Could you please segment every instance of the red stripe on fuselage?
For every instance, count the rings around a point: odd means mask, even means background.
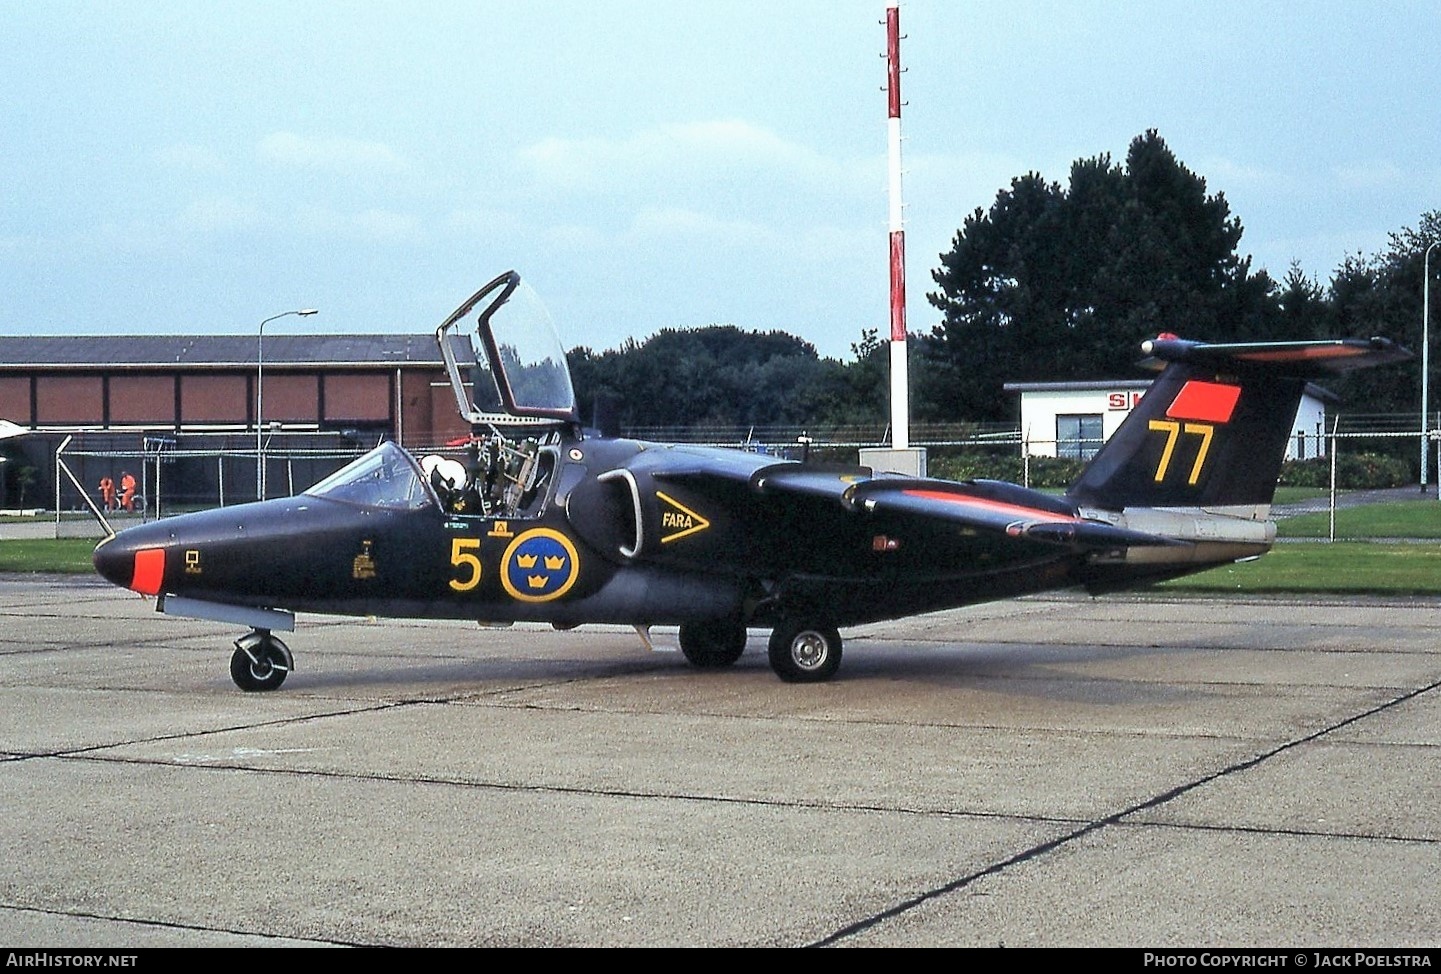
[[[1229,422],[1241,393],[1241,387],[1195,380],[1188,380],[1165,412],[1167,416],[1174,419],[1192,420],[1222,424]]]
[[[137,549],[134,558],[134,569],[130,588],[139,593],[153,596],[158,595],[163,584],[165,561],[165,549],[161,548]]]
[[[917,489],[909,489],[901,492],[906,495],[945,502],[979,507],[987,510],[1030,520],[1060,522],[1077,522],[1082,519],[1070,515],[1035,509],[1007,503],[941,491],[936,491]]]

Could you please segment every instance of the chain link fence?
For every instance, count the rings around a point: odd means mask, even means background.
[[[295,494],[376,446],[380,437],[353,432],[276,432],[269,433],[257,444],[253,432],[157,434],[78,433],[67,437],[54,448],[53,501],[57,536],[98,536],[115,527],[171,514]],[[1098,443],[1043,442],[1005,424],[918,424],[910,428],[911,445],[928,450],[930,474],[954,479],[983,475],[1039,487],[1067,485]],[[885,426],[709,426],[628,428],[622,434],[638,439],[744,449],[781,458],[812,458],[854,463],[859,447],[885,447],[891,431]],[[1438,439],[1435,425],[1423,441],[1416,417],[1391,414],[1336,415],[1324,437],[1329,476],[1315,487],[1328,487],[1334,499],[1347,489],[1337,478],[1349,455],[1372,452],[1405,457],[1414,473],[1424,441],[1430,473],[1438,470]],[[1306,457],[1316,454],[1314,437],[1300,449]],[[1055,452],[1079,454],[1067,459],[1035,455]],[[1422,480],[1435,497],[1434,476]],[[1040,473],[1059,463],[1048,479]],[[135,483],[127,493],[127,473]]]
[[[139,438],[104,434],[76,434],[65,437],[54,450],[54,508],[57,536],[99,536],[123,526],[168,515],[296,494],[378,445],[378,438],[342,433],[316,432],[282,432],[265,435],[258,444],[254,434],[226,433],[149,434]]]

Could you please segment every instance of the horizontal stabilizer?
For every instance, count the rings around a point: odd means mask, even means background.
[[[1408,350],[1388,339],[1383,338],[1254,343],[1229,343],[1211,344],[1189,341],[1170,336],[1164,336],[1143,343],[1142,350],[1148,356],[1164,362],[1185,362],[1209,369],[1252,368],[1262,369],[1275,374],[1307,379],[1339,374],[1352,370],[1403,361],[1412,357]]]

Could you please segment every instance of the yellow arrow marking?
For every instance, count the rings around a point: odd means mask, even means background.
[[[657,498],[674,508],[674,511],[662,511],[662,529],[679,529],[661,537],[661,543],[665,544],[703,531],[711,527],[711,522],[663,492],[656,491]]]

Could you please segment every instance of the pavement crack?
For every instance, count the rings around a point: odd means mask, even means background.
[[[140,919],[121,915],[38,907],[29,905],[0,902],[0,909],[47,916],[125,924],[139,928],[222,934],[272,941],[284,941],[297,944],[304,943],[322,945],[360,947],[374,945],[329,938],[301,937],[268,933],[264,931],[167,921],[155,919]],[[121,953],[124,949],[118,949],[111,952]]]
[[[959,891],[978,881],[1039,857],[1105,828],[1122,824],[1126,818],[1164,805],[1205,785],[1225,777],[1252,769],[1285,752],[1323,737],[1441,687],[1441,680],[1403,693],[1392,699],[1338,721],[1304,736],[1293,739],[1162,792],[1132,806],[1086,824],[1066,834],[1036,845],[943,885],[921,892],[868,917],[842,927],[806,945],[813,947],[831,946],[909,912],[926,903]]]
[[[98,757],[101,753],[116,748],[204,738],[215,735],[299,724],[311,721],[370,713],[414,705],[410,700],[340,710],[217,727],[199,731],[149,736],[48,751],[8,752],[7,759],[18,761],[50,758],[55,759],[82,758],[101,760],[118,760],[122,759]]]

